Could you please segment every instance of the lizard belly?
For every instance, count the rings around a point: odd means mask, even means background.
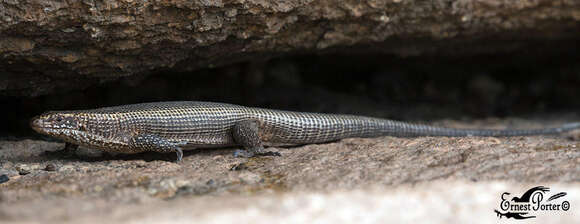
[[[235,146],[236,144],[234,140],[231,135],[232,134],[226,133],[222,133],[220,134],[203,134],[190,136],[179,138],[171,138],[171,141],[179,145],[181,148],[186,149],[209,148],[224,147]]]

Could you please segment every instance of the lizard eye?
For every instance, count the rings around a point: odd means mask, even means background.
[[[57,117],[56,120],[56,122],[61,122],[64,120],[60,117]]]

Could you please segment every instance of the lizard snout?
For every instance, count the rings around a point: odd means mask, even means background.
[[[42,130],[46,127],[44,120],[39,116],[35,116],[37,117],[32,118],[29,123],[31,128],[36,131],[40,133],[43,133],[46,132]]]

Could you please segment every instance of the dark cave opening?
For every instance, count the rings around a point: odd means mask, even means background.
[[[143,102],[189,100],[226,102],[242,105],[298,111],[357,114],[412,121],[424,121],[442,119],[466,119],[496,117],[516,117],[559,112],[574,113],[580,110],[580,101],[576,98],[580,93],[580,66],[578,56],[573,50],[567,53],[551,54],[529,54],[525,52],[506,54],[463,56],[421,56],[404,58],[391,55],[355,53],[311,54],[301,54],[265,60],[243,62],[216,68],[199,70],[190,72],[160,71],[148,76],[133,76],[99,84],[95,83],[82,90],[60,90],[53,94],[29,98],[9,96],[0,97],[3,108],[0,113],[3,123],[0,134],[4,138],[38,137],[28,126],[29,119],[47,110],[63,110],[84,109]]]

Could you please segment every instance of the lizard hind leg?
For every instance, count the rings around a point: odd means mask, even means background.
[[[178,143],[174,143],[166,139],[153,134],[141,134],[132,138],[130,142],[131,147],[136,149],[140,149],[143,151],[152,151],[164,153],[173,152],[177,153],[177,162],[181,161],[183,157],[183,152]]]
[[[244,147],[245,150],[237,150],[234,154],[235,157],[244,157],[267,156],[280,156],[280,153],[276,152],[266,151],[265,150],[259,135],[259,125],[258,121],[253,120],[249,120],[245,121],[242,121],[233,126],[232,135],[235,142],[240,145]]]

